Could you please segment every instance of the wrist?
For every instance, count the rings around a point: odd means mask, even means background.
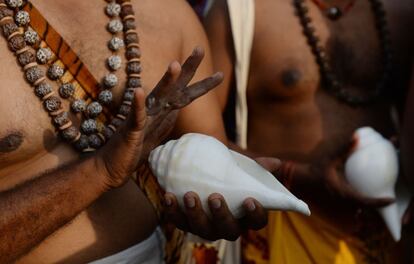
[[[109,170],[102,156],[98,154],[92,157],[91,156],[91,161],[93,164],[93,168],[94,172],[93,172],[96,184],[97,184],[102,191],[103,192],[109,191],[111,188],[109,183],[110,175]]]

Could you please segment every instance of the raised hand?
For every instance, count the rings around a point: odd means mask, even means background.
[[[97,153],[96,158],[97,168],[103,176],[103,181],[106,188],[113,188],[118,187],[124,183],[134,172],[139,164],[145,160],[152,149],[157,146],[168,136],[174,125],[178,110],[186,106],[215,87],[222,81],[223,77],[221,73],[217,73],[205,79],[190,85],[188,84],[194,76],[204,56],[204,52],[202,48],[197,47],[184,63],[182,67],[177,61],[170,64],[167,71],[153,90],[147,97],[145,102],[144,90],[140,89],[136,90],[132,114],[130,115],[126,126],[121,129],[120,133],[114,136],[108,144]]]
[[[173,128],[178,112],[178,110],[190,104],[190,103],[211,90],[221,83],[223,77],[223,73],[217,73],[207,78],[190,85],[189,84],[196,72],[204,56],[204,52],[202,48],[196,47],[193,52],[181,66],[177,61],[170,64],[165,74],[157,85],[147,97],[146,104],[148,117],[148,124],[145,130],[145,138],[143,156],[144,159],[153,148],[159,145],[169,134]]]

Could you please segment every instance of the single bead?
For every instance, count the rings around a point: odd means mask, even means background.
[[[116,75],[111,73],[110,73],[106,75],[105,76],[103,81],[106,88],[111,88],[115,87],[118,83],[118,79]]]
[[[36,96],[39,96],[37,97],[42,98],[48,94],[52,92],[52,88],[49,83],[43,82],[36,86],[35,91]]]
[[[125,36],[125,44],[128,45],[134,43],[139,43],[139,39],[137,34],[135,33],[130,33]]]
[[[52,53],[50,49],[48,48],[41,48],[37,51],[36,55],[38,62],[42,64],[46,64],[52,57]]]
[[[129,88],[138,88],[142,86],[141,79],[139,78],[129,78],[128,80],[128,84],[127,84]]]
[[[113,98],[112,92],[108,90],[103,90],[105,91],[101,91],[98,97],[99,98],[99,102],[102,104],[107,105],[111,103]]]
[[[30,28],[24,32],[24,38],[27,43],[31,45],[34,45],[38,43],[40,39],[40,38],[36,31],[35,31],[31,28]]]
[[[35,56],[33,51],[28,50],[18,55],[18,60],[20,64],[20,65],[24,67],[26,65],[30,63],[32,63],[36,61]]]
[[[135,47],[131,47],[127,49],[126,54],[126,58],[129,60],[136,58],[140,58],[141,57],[141,53],[139,48]]]
[[[58,127],[60,127],[70,122],[70,120],[69,116],[67,112],[64,112],[58,115],[53,118],[53,123]]]
[[[128,91],[130,92],[125,92],[124,95],[124,100],[127,101],[132,101],[134,98],[134,92]]]
[[[314,45],[318,44],[320,40],[319,39],[317,36],[311,35],[309,36],[308,37],[308,43],[313,46]]]
[[[5,23],[2,27],[3,33],[6,38],[7,38],[13,33],[18,31],[18,26],[12,21],[8,23]]]
[[[103,134],[106,140],[108,140],[114,135],[114,131],[108,127],[105,127],[103,131]]]
[[[4,18],[5,17],[12,17],[13,15],[13,10],[10,9],[5,7],[1,7],[0,10],[0,20]]]
[[[74,101],[71,106],[72,110],[76,113],[84,112],[86,109],[86,103],[85,101],[81,99],[78,99]]]
[[[53,64],[53,65],[49,67],[48,71],[48,75],[51,80],[56,80],[62,77],[64,73],[64,69],[58,65],[57,64]]]
[[[343,14],[341,10],[337,7],[331,7],[327,9],[326,14],[327,15],[329,19],[334,20],[338,20]]]
[[[15,52],[25,47],[26,44],[23,36],[19,34],[14,36],[9,40],[9,46],[12,51]]]
[[[71,83],[63,83],[59,88],[59,93],[62,98],[68,98],[74,95],[75,89],[74,85]]]
[[[39,67],[35,66],[28,69],[25,73],[27,81],[32,84],[34,83],[41,78],[44,77],[44,73]]]
[[[112,125],[116,128],[118,128],[123,124],[123,120],[122,120],[118,118],[114,118],[113,120],[112,118],[111,125]]]
[[[121,6],[118,4],[114,2],[112,2],[108,4],[106,8],[106,14],[111,17],[119,16],[119,15],[121,11]]]
[[[83,121],[81,125],[81,127],[82,131],[86,134],[90,134],[95,133],[97,129],[97,125],[95,120],[93,119],[88,119],[84,121]]]
[[[89,141],[88,136],[84,135],[81,135],[79,139],[76,141],[74,145],[77,150],[81,151],[89,147]]]
[[[121,39],[117,37],[115,37],[111,39],[108,44],[109,49],[110,49],[114,51],[116,51],[123,47],[124,47],[124,41]]]
[[[121,15],[121,17],[125,17],[129,15],[134,15],[134,11],[132,7],[133,6],[127,5],[129,6],[123,6],[121,9],[120,17]]]
[[[6,4],[11,8],[17,8],[22,6],[23,4],[23,0],[6,0]]]
[[[87,113],[88,117],[92,118],[96,118],[101,113],[103,109],[100,103],[96,102],[91,102],[87,107]]]
[[[62,131],[61,134],[64,139],[70,142],[74,140],[79,136],[79,132],[77,128],[73,126],[70,127]]]
[[[97,125],[97,129],[98,133],[99,133],[103,132],[105,128],[105,124],[102,122],[98,120],[96,120]]]
[[[101,147],[103,144],[102,140],[101,139],[98,135],[95,134],[91,134],[88,138],[89,144],[91,147],[96,148],[96,149]]]
[[[51,96],[44,101],[44,105],[45,109],[49,112],[53,112],[59,110],[61,107],[61,102],[59,98],[55,96]]]
[[[127,69],[127,73],[132,74],[137,73],[141,73],[141,64],[138,62],[130,62],[129,64],[128,62]]]
[[[126,30],[136,29],[136,27],[135,20],[133,19],[127,19],[124,23],[124,30],[125,30],[128,31]]]
[[[123,25],[121,21],[117,19],[113,19],[115,20],[111,20],[108,24],[108,31],[113,34],[115,34],[123,31]]]
[[[15,21],[17,25],[21,26],[25,26],[29,24],[30,20],[30,16],[28,12],[24,11],[20,11],[16,13],[15,17]]]
[[[131,110],[131,106],[125,105],[121,105],[119,109],[119,114],[123,115],[124,116],[128,116]]]
[[[122,61],[121,57],[116,55],[111,55],[113,56],[109,57],[107,62],[110,69],[114,71],[119,69],[122,65]]]

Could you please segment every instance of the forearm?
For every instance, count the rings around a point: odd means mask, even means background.
[[[96,168],[95,159],[89,158],[74,164],[63,167],[47,173],[35,179],[13,189],[0,193],[0,263],[9,263],[26,253],[55,231],[71,220],[86,208],[104,192],[104,187],[99,177],[99,173]]]

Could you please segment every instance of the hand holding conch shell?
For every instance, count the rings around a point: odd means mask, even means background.
[[[259,230],[265,227],[267,223],[267,212],[259,202],[253,198],[246,198],[242,204],[246,214],[242,219],[237,219],[232,215],[224,198],[221,194],[215,193],[211,194],[208,198],[208,202],[211,213],[211,217],[208,216],[201,206],[201,202],[199,196],[193,192],[187,192],[184,197],[185,210],[180,209],[176,196],[172,193],[165,193],[165,202],[166,208],[164,214],[164,218],[174,224],[182,230],[196,234],[205,239],[213,241],[219,239],[236,240],[246,229]],[[281,164],[278,159],[270,158],[257,158],[256,161],[258,163],[270,172],[276,172],[279,168]]]
[[[307,205],[292,194],[270,173],[254,161],[240,154],[230,150],[223,144],[215,138],[200,134],[185,134],[179,140],[172,140],[152,151],[149,160],[151,168],[163,189],[176,195],[177,200],[172,196],[167,196],[167,205],[177,202],[181,209],[186,209],[190,228],[200,235],[212,239],[210,233],[203,233],[198,229],[201,222],[202,226],[208,225],[209,219],[216,223],[218,228],[224,228],[223,223],[232,223],[246,215],[246,211],[253,211],[257,208],[262,209],[256,202],[244,201],[247,197],[253,197],[262,204],[264,208],[276,210],[290,210],[309,215],[310,211]],[[232,234],[238,234],[237,229],[227,231]],[[203,211],[207,212],[207,216],[196,213]],[[227,239],[234,239],[238,237],[231,236]],[[227,205],[223,202],[225,197]],[[198,224],[193,224],[194,220]]]
[[[317,181],[321,181],[327,190],[334,196],[338,196],[342,199],[355,203],[359,206],[376,207],[382,207],[388,205],[394,201],[394,198],[390,197],[372,198],[361,193],[352,186],[350,184],[346,178],[344,169],[345,163],[358,144],[358,139],[353,136],[349,143],[339,154],[335,159],[321,161],[316,164],[312,164],[311,169],[313,175],[318,175],[315,177],[322,177]]]

